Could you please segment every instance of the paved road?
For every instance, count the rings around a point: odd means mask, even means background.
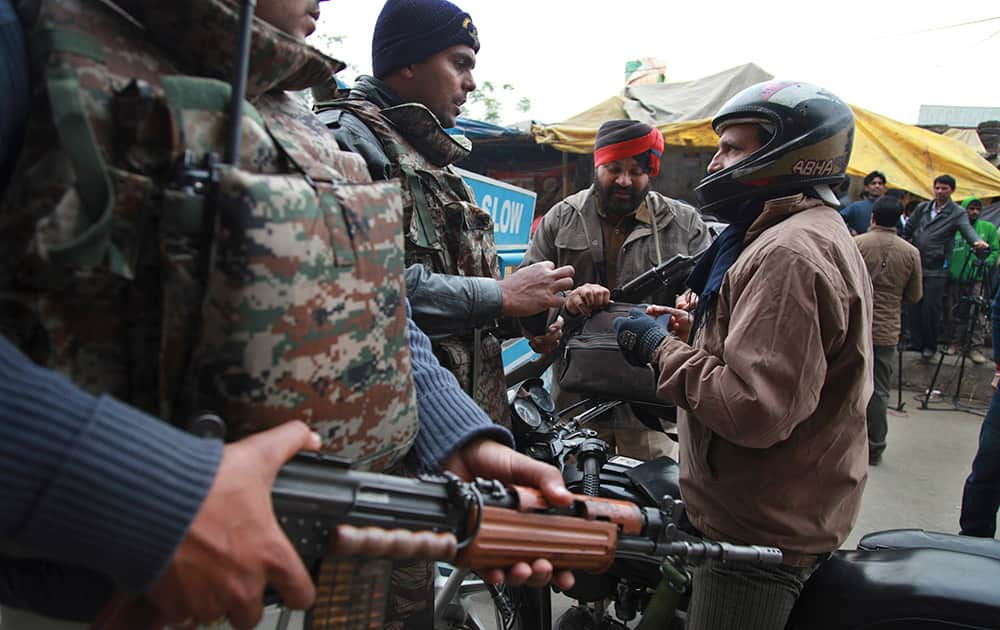
[[[921,409],[916,392],[904,392],[904,412],[890,411],[888,445],[881,464],[871,468],[860,515],[853,531],[843,547],[853,549],[863,534],[886,529],[912,527],[944,532],[957,532],[962,490],[976,448],[982,416],[960,411],[934,411]],[[931,400],[928,406],[932,408],[950,408],[950,401]],[[892,402],[897,401],[894,390]]]

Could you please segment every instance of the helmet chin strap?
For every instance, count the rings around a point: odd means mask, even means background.
[[[840,202],[828,184],[823,184],[819,185],[813,186],[813,189],[820,199],[832,207],[836,208],[840,208]]]

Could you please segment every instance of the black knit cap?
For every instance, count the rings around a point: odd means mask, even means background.
[[[394,70],[410,64],[422,62],[441,50],[462,44],[470,46],[478,53],[480,46],[477,31],[469,15],[447,0],[387,0],[376,22],[372,44],[373,73],[378,78],[383,78]]]

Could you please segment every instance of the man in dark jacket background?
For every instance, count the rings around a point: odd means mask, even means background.
[[[980,238],[968,220],[966,212],[950,199],[957,185],[954,177],[944,174],[934,179],[934,199],[918,205],[903,230],[903,238],[915,245],[920,254],[923,277],[923,299],[915,305],[912,312],[910,349],[920,351],[924,360],[930,360],[937,350],[938,336],[944,297],[948,280],[948,262],[953,248],[955,231],[959,231],[969,244],[976,250],[988,248],[988,244]]]
[[[984,343],[987,321],[987,306],[993,292],[993,273],[1000,251],[997,228],[989,221],[979,219],[983,203],[977,197],[968,197],[960,204],[967,214],[969,222],[983,241],[988,243],[990,251],[980,250],[978,256],[974,255],[964,239],[956,235],[949,265],[950,281],[944,304],[944,330],[950,335],[951,345],[948,350],[948,354],[968,353],[968,358],[977,364],[986,363],[987,358],[979,349]],[[976,308],[975,322],[971,327],[969,320],[973,313],[973,302],[983,299]]]
[[[881,172],[876,170],[867,174],[864,179],[865,197],[841,209],[840,213],[852,234],[856,235],[867,233],[871,222],[873,203],[886,193],[886,176]]]

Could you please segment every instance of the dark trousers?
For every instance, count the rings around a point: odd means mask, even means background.
[[[911,314],[911,344],[933,352],[937,352],[938,335],[942,314],[944,296],[947,288],[948,276],[934,276],[928,277],[926,274],[923,278],[923,298],[915,305]]]
[[[979,438],[978,449],[972,463],[972,471],[965,483],[960,516],[960,534],[990,538],[995,537],[997,515],[1000,504],[1000,390],[993,395],[987,415],[984,419]]]
[[[874,389],[867,407],[867,422],[869,449],[869,457],[879,457],[886,448],[887,428],[887,413],[890,384],[893,371],[896,346],[876,346],[874,348]]]

